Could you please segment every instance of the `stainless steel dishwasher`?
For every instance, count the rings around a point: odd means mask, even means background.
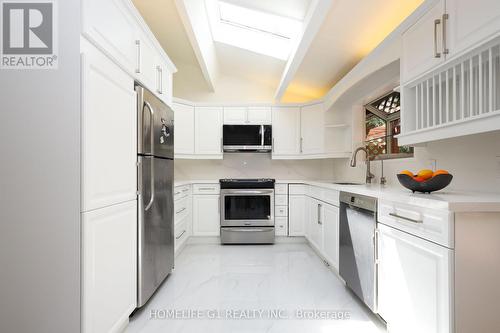
[[[377,202],[376,198],[341,191],[340,196],[339,257],[339,274],[344,280],[346,284],[373,312],[377,313],[377,285],[376,224],[376,218]]]

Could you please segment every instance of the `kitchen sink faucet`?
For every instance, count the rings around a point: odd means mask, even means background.
[[[359,147],[354,151],[350,164],[351,167],[356,167],[357,162],[356,157],[357,159],[357,153],[360,151],[364,151],[366,155],[366,163],[367,167],[366,176],[366,182],[367,184],[371,184],[371,180],[375,177],[370,171],[370,160],[371,158],[368,150],[364,147]]]

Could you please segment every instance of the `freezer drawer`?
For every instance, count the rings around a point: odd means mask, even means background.
[[[253,227],[249,228],[241,227],[235,227],[233,228],[221,228],[221,244],[272,244],[275,242],[275,227]]]
[[[138,166],[138,188],[139,192],[138,203],[138,302],[138,307],[143,306],[173,269],[174,263],[174,219],[173,184],[174,160],[140,156]]]

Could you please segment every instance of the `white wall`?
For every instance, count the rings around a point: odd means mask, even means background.
[[[219,75],[217,81],[217,86],[215,92],[211,92],[206,89],[206,82],[189,80],[183,81],[183,78],[195,77],[194,72],[193,75],[186,75],[178,77],[174,73],[174,97],[195,102],[224,103],[273,103],[275,89],[274,91],[273,87],[255,83],[235,77]],[[197,72],[197,68],[183,68],[184,72],[189,71]]]
[[[426,147],[416,147],[415,152],[415,157],[410,159],[401,159],[384,161],[384,172],[390,185],[400,186],[396,174],[405,169],[415,172],[423,168],[431,168],[431,160],[436,160],[437,168],[447,170],[455,177],[448,189],[493,192],[500,192],[500,132],[489,133],[429,143]],[[346,160],[338,160],[334,162],[335,177],[342,180],[346,179],[360,181],[364,181],[366,166],[362,161],[356,168],[351,168]],[[381,161],[374,161],[372,171],[376,175],[378,183],[381,172]]]
[[[58,70],[0,70],[0,155],[0,332],[35,332],[39,333],[80,332],[80,24],[81,8],[79,0],[58,1],[59,65]]]
[[[272,178],[284,180],[308,180],[333,179],[333,165],[332,160],[311,160],[297,161],[271,160],[270,154],[225,154],[224,160],[175,160],[175,180],[217,180],[223,178]]]

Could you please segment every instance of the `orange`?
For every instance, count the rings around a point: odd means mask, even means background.
[[[420,182],[424,182],[428,179],[426,179],[422,177],[417,176],[413,178],[415,181]]]
[[[445,175],[450,173],[446,170],[438,170],[433,173],[433,177],[437,176],[438,175],[445,174]]]
[[[433,177],[434,173],[432,170],[427,169],[423,169],[418,172],[417,176],[424,179],[425,180],[429,179]]]
[[[400,172],[400,174],[404,174],[410,176],[410,177],[414,177],[414,175],[411,171],[407,170],[404,170]]]

